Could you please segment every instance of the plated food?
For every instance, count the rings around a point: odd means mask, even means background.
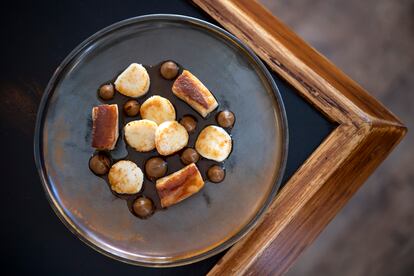
[[[127,160],[121,160],[114,164],[110,169],[108,175],[109,182],[112,190],[120,194],[132,194],[137,193],[141,190],[143,181],[143,174],[141,170],[134,162]]]
[[[198,192],[204,186],[204,182],[200,173],[196,165],[193,163],[172,174],[157,180],[156,183],[156,188],[159,196],[161,200],[161,207],[167,207],[176,204],[185,199]]]
[[[147,119],[153,121],[159,125],[167,121],[174,121],[176,117],[176,113],[174,107],[169,100],[160,96],[156,95],[147,99],[142,105],[140,109],[140,114],[143,119]]]
[[[136,216],[137,215],[139,217],[144,219],[152,215],[154,211],[154,205],[151,199],[150,199],[146,197],[138,197],[133,203],[133,210]]]
[[[81,239],[98,251],[122,261],[145,266],[172,266],[181,265],[209,257],[227,248],[250,230],[274,197],[280,180],[286,153],[286,131],[284,122],[283,103],[271,77],[257,58],[234,38],[210,24],[184,17],[161,15],[131,19],[113,26],[90,38],[73,52],[58,69],[46,89],[37,121],[35,157],[45,191],[55,211],[69,229]],[[152,158],[162,158],[167,165],[165,177],[187,166],[181,160],[182,153],[188,148],[195,149],[195,142],[201,130],[210,125],[219,126],[217,114],[225,109],[235,113],[236,119],[233,128],[224,128],[232,137],[233,149],[227,160],[219,162],[202,157],[195,163],[205,183],[201,190],[180,202],[163,209],[155,187],[156,179],[152,180],[146,175],[145,164]],[[122,108],[130,100],[135,100],[141,106],[148,97],[158,95],[170,100],[176,111],[176,121],[181,122],[185,116],[192,116],[196,121],[196,127],[189,135],[188,145],[180,151],[168,156],[162,156],[154,149],[148,152],[138,152],[126,143],[124,135],[124,126],[131,121],[142,119],[139,112],[130,118]],[[178,77],[185,68],[197,77],[212,93],[219,105],[204,118],[188,104],[173,94],[171,89],[176,77],[170,80],[161,76],[160,69],[163,59],[178,63]],[[109,158],[110,166],[121,160],[131,160],[143,171],[144,179],[141,190],[135,194],[118,194],[111,189],[107,173],[99,175],[88,169],[88,159],[97,154],[104,154]],[[114,150],[96,150],[91,147],[92,137],[91,111],[93,106],[114,104],[118,105],[119,135]],[[125,96],[115,89],[114,82],[122,71],[134,62],[143,64],[150,78],[150,86],[147,94],[136,98]],[[152,202],[153,211],[146,217],[139,216],[134,210],[133,203],[139,198],[144,198]],[[207,176],[208,168],[219,165],[226,172],[222,182],[215,184]],[[106,100],[99,96],[99,87],[112,83],[115,92],[111,99]],[[252,147],[250,141],[262,142]]]
[[[119,135],[118,130],[118,107],[115,103],[111,105],[100,105],[92,108],[92,120],[93,124],[92,129],[92,147],[93,147],[99,150],[110,150],[114,149],[116,143]]]
[[[153,150],[155,147],[155,134],[158,128],[157,124],[150,120],[142,119],[144,120],[137,120],[129,122],[124,128],[124,135],[125,139],[129,146],[130,146],[139,152],[145,152]]]
[[[180,124],[176,121],[168,121],[159,125],[156,130],[155,135],[155,142],[156,148],[159,154],[166,156],[166,155],[170,155],[183,149],[188,143],[189,136],[187,130]]]
[[[109,100],[113,98],[115,94],[115,92],[114,88],[112,84],[104,84],[106,85],[102,85],[99,90],[99,96],[104,100]]]
[[[128,100],[123,106],[124,113],[128,116],[131,117],[137,116],[139,114],[140,110],[140,104],[135,100]]]
[[[200,153],[200,155],[208,159],[214,160],[218,162],[224,161],[230,153],[232,148],[232,141],[230,136],[223,128],[216,126],[208,126],[202,130],[197,139],[195,146],[196,150]]]
[[[224,179],[225,175],[225,172],[223,168],[217,165],[214,165],[208,169],[207,174],[209,180],[215,183],[219,183],[220,182]]]
[[[194,132],[197,126],[197,121],[194,117],[190,115],[185,115],[187,116],[182,116],[184,117],[180,120],[180,124],[184,126],[188,133],[190,133],[190,134]]]
[[[225,110],[218,113],[217,117],[217,121],[220,126],[224,128],[230,128],[234,125],[235,121],[235,117],[233,113],[232,112],[228,110]]]
[[[109,157],[105,154],[103,153],[99,153],[95,155],[89,160],[89,168],[97,175],[103,175],[108,173],[111,165],[111,161]]]
[[[179,72],[179,68],[177,64],[175,62],[171,61],[166,61],[161,65],[160,72],[163,78],[170,80],[175,78],[178,74]]]
[[[167,162],[163,159],[159,157],[153,157],[148,160],[145,164],[145,166],[146,176],[150,179],[154,180],[164,176],[167,172],[168,166]]]
[[[106,82],[98,88],[98,97],[103,103],[92,108],[92,145],[97,151],[89,161],[89,167],[94,174],[105,179],[114,195],[126,199],[131,212],[138,218],[145,219],[153,215],[157,210],[168,208],[196,195],[204,187],[205,182],[220,183],[225,179],[225,161],[231,153],[233,142],[229,133],[235,124],[235,115],[228,109],[218,110],[219,103],[212,93],[196,76],[173,61],[169,60],[153,67],[132,62],[113,82]],[[120,159],[114,159],[111,155],[112,150],[126,146],[128,155]],[[155,85],[156,89],[151,89],[151,82]],[[152,154],[146,160],[144,154]],[[118,139],[126,142],[117,144]],[[122,136],[118,133],[122,129]],[[121,113],[117,108],[122,108]]]
[[[114,83],[116,88],[118,92],[126,96],[131,97],[139,97],[144,95],[147,93],[150,86],[150,79],[148,74],[145,68],[141,64],[133,63],[127,67],[118,77]]]
[[[204,117],[205,117],[218,106],[218,103],[210,91],[204,85],[200,80],[187,70],[184,70],[182,74],[176,79],[173,85],[172,90],[175,95],[187,103],[192,107]]]
[[[181,157],[180,156],[182,162],[187,165],[193,163],[197,163],[200,158],[200,157],[197,151],[191,148],[187,148],[182,152]]]

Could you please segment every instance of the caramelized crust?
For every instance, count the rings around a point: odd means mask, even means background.
[[[92,114],[93,125],[92,134],[92,147],[102,150],[112,150],[115,146],[116,142],[118,138],[118,108],[116,104],[110,105],[100,105],[92,108]]]
[[[203,96],[200,92],[196,82],[187,74],[183,73],[176,81],[173,88],[184,96],[189,98],[202,106],[207,109],[209,106]]]
[[[200,173],[196,165],[193,163],[176,172],[167,176],[157,180],[156,184],[156,188],[159,196],[161,200],[161,205],[163,208],[168,207],[177,203],[185,199],[198,192],[204,186],[204,182]]]
[[[182,74],[176,79],[173,85],[172,90],[175,95],[187,103],[191,106],[204,117],[205,117],[213,110],[219,105],[216,100],[212,94],[203,84],[203,83],[187,70],[184,70]]]

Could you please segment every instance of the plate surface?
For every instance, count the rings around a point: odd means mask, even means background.
[[[146,266],[176,266],[201,260],[226,249],[248,232],[274,197],[280,184],[286,162],[288,141],[286,117],[282,101],[273,79],[258,58],[231,34],[209,23],[189,17],[172,15],[152,15],[129,19],[115,24],[98,32],[79,45],[63,62],[50,81],[42,100],[37,119],[35,142],[35,158],[46,193],[54,210],[67,227],[87,244],[102,253],[121,261]],[[207,182],[202,192],[165,211],[158,213],[146,220],[137,219],[129,211],[124,200],[116,198],[109,190],[104,180],[93,175],[88,168],[88,161],[92,153],[90,131],[90,116],[92,107],[100,103],[96,96],[96,91],[100,84],[111,79],[132,62],[153,65],[168,59],[172,59],[183,65],[203,81],[208,88],[213,91],[221,106],[230,108],[236,115],[236,126],[231,132],[234,144],[232,153],[226,163],[226,179],[218,185]],[[138,164],[142,169],[144,164]]]

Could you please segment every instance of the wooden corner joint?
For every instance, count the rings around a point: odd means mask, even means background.
[[[279,275],[284,273],[304,249],[311,243],[374,170],[385,158],[405,135],[407,130],[398,118],[334,65],[290,30],[259,3],[251,0],[192,0],[229,31],[249,46],[271,68],[298,90],[300,94],[338,126],[299,169],[283,188],[260,221],[250,233],[229,250],[208,275]]]
[[[384,124],[378,125],[365,123],[358,126],[343,124],[339,125],[325,140],[300,168],[280,192],[263,217],[249,234],[231,248],[215,267],[210,271],[209,275],[280,275],[286,272],[300,254],[317,236],[346,203],[368,177],[402,138],[406,131],[405,127]]]

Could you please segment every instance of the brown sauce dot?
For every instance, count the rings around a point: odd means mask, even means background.
[[[207,174],[209,180],[215,183],[217,183],[222,182],[225,176],[225,172],[223,168],[217,165],[214,165],[208,169]]]
[[[109,100],[113,98],[115,93],[115,92],[114,88],[112,84],[104,84],[106,85],[102,85],[99,90],[99,96],[104,100]]]
[[[126,115],[130,117],[132,117],[137,116],[140,110],[140,104],[135,100],[129,100],[124,104],[123,109]]]
[[[224,128],[229,128],[233,126],[235,121],[235,117],[233,113],[232,112],[228,110],[223,110],[225,111],[221,111],[217,116],[217,121],[220,126]]]
[[[134,212],[138,217],[143,218],[147,218],[153,214],[154,212],[154,205],[151,199],[150,199],[146,197],[138,197],[133,203],[132,207]]]
[[[173,79],[178,75],[179,69],[178,65],[175,62],[171,61],[167,61],[163,63],[160,69],[160,72],[163,78],[169,80]]]
[[[159,157],[153,157],[148,160],[145,164],[145,170],[146,174],[149,179],[154,180],[164,176],[166,174],[167,170],[167,162],[163,159]]]
[[[180,120],[180,124],[184,126],[188,133],[193,133],[195,131],[197,124],[197,122],[195,118],[190,115],[185,115],[187,116],[182,116],[184,117]]]
[[[191,148],[188,148],[184,150],[181,155],[181,161],[186,165],[193,163],[199,162],[198,161],[200,156],[199,155],[196,150],[195,150]]]
[[[97,174],[98,175],[103,175],[108,173],[111,165],[111,161],[109,157],[102,153],[96,153],[89,161],[89,166],[93,173]]]

